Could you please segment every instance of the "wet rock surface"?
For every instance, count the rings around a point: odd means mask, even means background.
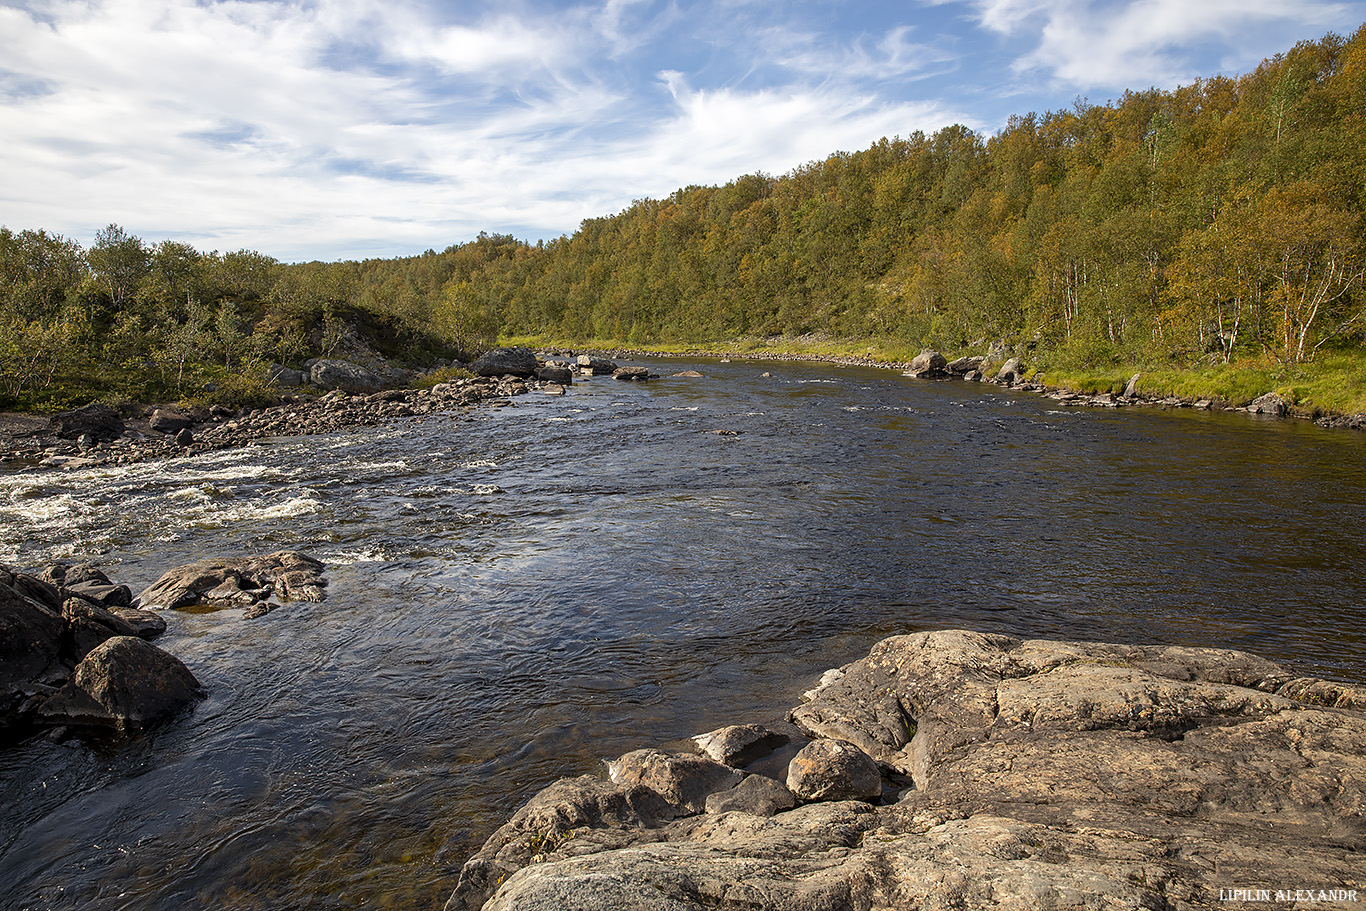
[[[325,600],[326,579],[322,575],[323,563],[296,551],[282,551],[263,556],[204,560],[169,570],[138,596],[138,605],[143,608],[172,610],[199,605],[248,606],[272,599],[318,602]]]
[[[1253,655],[1228,650],[1031,640],[961,630],[893,637],[877,644],[865,658],[827,675],[788,716],[813,740],[802,752],[862,756],[883,786],[880,797],[851,800],[834,791],[804,800],[758,769],[762,756],[737,773],[740,782],[710,781],[704,801],[680,800],[678,788],[697,770],[679,754],[637,750],[616,763],[652,770],[606,782],[591,776],[555,782],[523,808],[466,864],[446,908],[456,909],[715,909],[1106,908],[1191,909],[1221,905],[1221,888],[1285,891],[1313,890],[1314,907],[1353,907],[1366,891],[1366,689],[1303,677]],[[697,738],[705,749],[727,739],[713,732]],[[751,730],[738,740],[765,742]]]
[[[0,748],[44,733],[59,740],[71,734],[126,735],[166,721],[191,707],[204,693],[193,673],[178,659],[149,642],[166,631],[167,623],[156,610],[209,603],[214,607],[243,605],[245,619],[262,616],[280,605],[266,599],[321,601],[327,582],[320,562],[298,552],[285,551],[269,555],[227,560],[206,560],[167,572],[135,601],[93,564],[55,564],[30,575],[0,567]]]

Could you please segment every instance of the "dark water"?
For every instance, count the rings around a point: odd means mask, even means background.
[[[576,384],[564,398],[522,396],[515,405],[151,466],[0,476],[0,564],[32,569],[54,559],[92,558],[137,589],[171,566],[204,557],[297,548],[328,560],[332,596],[323,604],[291,604],[250,622],[237,611],[173,615],[161,645],[184,659],[211,694],[183,721],[121,746],[33,743],[0,756],[0,906],[17,909],[440,908],[463,861],[518,804],[555,777],[597,770],[603,758],[736,722],[778,716],[827,668],[857,658],[883,635],[963,626],[1018,635],[1225,646],[1253,650],[1310,674],[1360,682],[1365,676],[1366,435],[1238,416],[1144,411],[1064,411],[1049,400],[976,385],[914,381],[886,371],[783,364],[662,362],[661,374],[695,366],[706,378],[663,378],[641,386],[601,378]]]

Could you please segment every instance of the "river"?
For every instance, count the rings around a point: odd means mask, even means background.
[[[522,395],[513,404],[128,467],[0,474],[0,564],[30,570],[56,560],[93,560],[136,591],[170,567],[199,558],[299,549],[327,561],[331,596],[321,604],[291,603],[251,621],[238,610],[166,614],[171,628],[157,644],[183,659],[209,691],[191,715],[123,744],[33,741],[0,755],[0,906],[15,909],[185,909],[440,908],[464,859],[522,802],[556,777],[600,770],[603,759],[732,723],[778,717],[825,669],[857,658],[884,635],[958,626],[1028,636],[1247,648],[1306,675],[1366,680],[1366,436],[1294,422],[1188,411],[1063,409],[1050,399],[972,383],[916,381],[887,370],[795,363],[660,359],[649,384],[580,379],[561,397]]]

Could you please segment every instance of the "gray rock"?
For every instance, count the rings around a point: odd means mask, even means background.
[[[923,349],[911,362],[904,375],[926,378],[942,376],[947,372],[948,363],[946,359],[940,352],[930,349]]]
[[[541,380],[563,386],[572,384],[573,378],[572,372],[567,366],[555,365],[547,365],[536,370],[536,376]]]
[[[1182,911],[1219,906],[1221,887],[1364,889],[1359,858],[1366,839],[1366,688],[1302,677],[1250,654],[1218,649],[1041,641],[962,631],[941,631],[884,639],[864,658],[828,676],[792,714],[806,727],[870,745],[893,767],[913,769],[915,786],[889,807],[849,801],[811,803],[767,817],[723,809],[741,789],[712,792],[707,815],[601,818],[579,812],[571,833],[562,822],[545,830],[564,833],[513,849],[503,829],[465,868],[447,909],[518,909],[689,909],[735,907],[798,911],[951,907],[976,911],[1007,908],[1160,908]],[[596,792],[620,803],[622,793],[596,782]],[[765,787],[753,776],[742,787]]]
[[[790,762],[786,786],[796,798],[806,801],[863,799],[873,800],[880,798],[882,791],[881,775],[875,762],[855,745],[842,740],[816,740],[804,747]]]
[[[576,360],[581,372],[590,375],[612,375],[619,368],[613,361],[603,358],[581,354]]]
[[[1136,395],[1138,382],[1141,377],[1141,373],[1136,373],[1131,378],[1126,385],[1123,394],[1124,398],[1132,398]]]
[[[1279,394],[1272,392],[1254,399],[1248,407],[1248,412],[1259,414],[1267,414],[1277,416],[1283,416],[1289,411],[1289,405]]]
[[[68,595],[73,595],[98,604],[104,607],[126,607],[132,604],[132,593],[126,585],[93,581],[83,581],[75,584],[63,586],[62,591]]]
[[[98,403],[94,403],[55,415],[50,419],[58,438],[75,440],[87,433],[94,442],[108,442],[119,438],[125,432],[125,424],[117,412],[110,406]]]
[[[998,371],[995,377],[996,382],[1013,385],[1023,379],[1022,372],[1023,368],[1020,359],[1016,357],[1012,357],[1005,362]]]
[[[49,699],[39,711],[39,716],[50,723],[102,726],[125,732],[140,730],[170,717],[191,705],[204,694],[200,684],[181,661],[138,637],[119,636],[108,640],[91,651],[75,668],[70,682]]]
[[[705,809],[708,814],[717,814],[731,812],[741,812],[760,817],[770,817],[781,811],[790,809],[796,805],[795,797],[784,784],[763,775],[749,775],[737,786],[729,790],[715,793],[708,796],[705,803]]]
[[[116,636],[135,636],[139,634],[137,628],[98,604],[76,597],[67,599],[62,605],[61,614],[64,625],[63,653],[72,663],[79,662],[91,651],[107,640]]]
[[[138,596],[137,605],[144,609],[174,609],[204,603],[210,593],[231,582],[222,592],[252,592],[259,601],[272,595],[288,600],[320,602],[325,599],[326,580],[322,575],[323,563],[298,552],[282,551],[264,556],[229,559],[207,559],[169,570]]]
[[[313,363],[309,371],[309,383],[322,389],[337,390],[349,393],[368,393],[380,390],[384,384],[382,378],[366,368],[344,361],[332,359],[321,359]]]
[[[980,371],[986,361],[986,357],[979,355],[961,357],[949,363],[946,368],[948,372],[959,375],[965,375],[976,372],[980,375]]]
[[[108,612],[116,618],[129,626],[138,637],[148,640],[158,637],[167,629],[167,622],[155,612],[131,607],[112,606],[108,608]]]
[[[545,788],[514,814],[461,869],[455,890],[445,907],[449,911],[476,911],[502,882],[516,871],[552,852],[563,851],[573,834],[585,829],[608,833],[617,832],[630,833],[633,840],[644,840],[638,834],[648,832],[674,816],[674,811],[659,794],[643,786],[620,788],[587,775],[572,779],[563,779]]]
[[[712,760],[735,768],[743,768],[752,762],[768,754],[789,741],[787,736],[756,724],[741,724],[728,726],[693,738],[694,743]]]
[[[61,617],[26,595],[14,585],[14,574],[0,567],[0,733],[17,722],[21,705],[35,682],[45,679],[56,669],[61,669],[60,656],[64,627]]]
[[[193,433],[190,429],[186,428],[179,431],[175,436],[175,443],[179,446],[184,447],[188,447],[195,442],[195,437]]]
[[[614,379],[626,381],[645,381],[651,378],[647,367],[629,366],[627,367],[620,367],[612,373]]]
[[[727,766],[699,756],[669,753],[651,749],[643,749],[628,753],[609,765],[611,781],[622,787],[644,786],[657,793],[682,814],[704,812],[708,795],[735,787],[743,778],[741,773]]]
[[[539,362],[533,350],[523,347],[511,347],[494,349],[483,354],[471,364],[470,370],[478,376],[491,377],[513,376],[523,378],[528,378],[534,375],[539,366]]]
[[[150,429],[158,433],[177,433],[192,426],[194,422],[192,418],[175,409],[167,408],[154,409],[149,422]]]

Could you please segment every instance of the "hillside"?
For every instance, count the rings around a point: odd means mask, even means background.
[[[1366,315],[1363,197],[1366,183],[1366,31],[1303,42],[1239,78],[1211,77],[1173,91],[1131,91],[1103,105],[1080,100],[1069,110],[1023,114],[989,138],[960,126],[879,141],[866,150],[836,153],[781,176],[746,175],[719,187],[691,187],[582,224],[573,235],[533,245],[499,234],[406,259],[286,265],[257,252],[205,253],[173,240],[150,246],[111,224],[89,249],[40,230],[0,231],[0,407],[49,408],[100,398],[210,397],[232,402],[269,397],[263,365],[327,354],[384,357],[419,365],[473,355],[502,337],[544,342],[743,348],[773,337],[816,336],[830,348],[903,357],[927,345],[953,353],[1000,338],[1057,375],[1102,385],[1135,367],[1169,376],[1169,385],[1244,369],[1310,405],[1330,410],[1366,410],[1360,378]]]

